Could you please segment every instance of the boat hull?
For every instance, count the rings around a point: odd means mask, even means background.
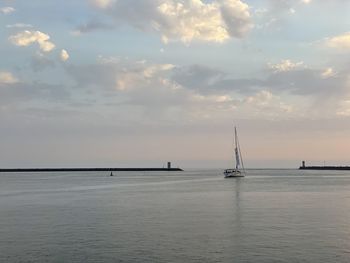
[[[246,177],[244,175],[225,175],[225,178],[239,178]]]
[[[225,178],[231,178],[244,177],[244,173],[242,173],[238,170],[230,169],[228,169],[224,171],[224,174]]]

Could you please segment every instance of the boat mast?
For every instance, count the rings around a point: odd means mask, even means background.
[[[238,147],[238,142],[237,131],[236,126],[234,127],[235,133],[235,153],[236,167],[236,171],[240,165],[240,159]]]

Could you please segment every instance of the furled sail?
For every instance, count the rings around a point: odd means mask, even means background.
[[[236,162],[236,167],[237,169],[240,165],[240,162],[238,148],[235,148],[235,152]]]

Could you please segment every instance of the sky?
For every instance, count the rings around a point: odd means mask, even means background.
[[[50,1],[42,0],[0,0],[0,167],[80,167],[163,166],[168,161],[182,168],[227,168],[233,165],[233,130],[237,126],[245,166],[253,168],[297,168],[303,159],[308,164],[350,165],[350,16],[350,1],[344,0],[99,0]]]

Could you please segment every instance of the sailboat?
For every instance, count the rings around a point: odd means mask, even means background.
[[[235,150],[234,148],[235,156],[235,168],[233,169],[226,169],[224,172],[225,178],[242,177],[246,176],[245,175],[245,171],[243,163],[242,155],[241,154],[240,145],[238,139],[237,130],[235,126],[234,128],[234,132],[235,132],[234,136],[234,140]]]

